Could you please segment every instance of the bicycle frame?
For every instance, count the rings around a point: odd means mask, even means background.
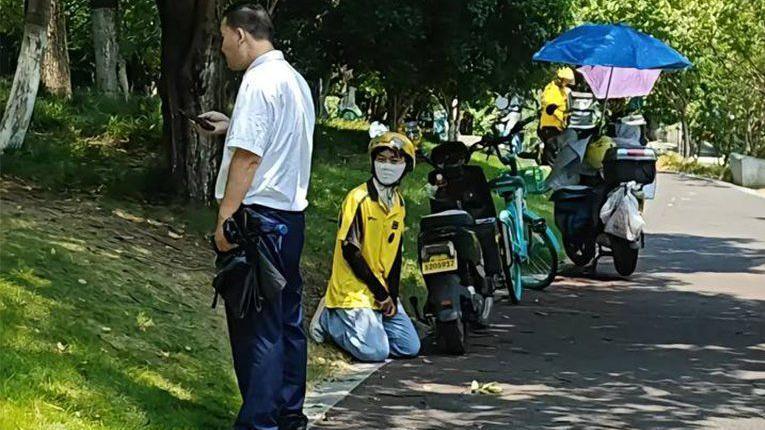
[[[530,233],[526,229],[533,229],[542,220],[544,228],[548,229],[541,216],[528,209],[525,199],[527,195],[526,185],[523,177],[519,175],[516,161],[517,156],[513,154],[502,161],[509,168],[494,181],[493,190],[504,199],[505,207],[499,214],[500,229],[502,238],[502,244],[506,256],[510,256],[509,266],[526,264],[530,259],[533,251],[532,247],[533,243],[529,241]],[[518,266],[513,271],[513,283],[519,282],[518,294],[522,293],[524,286]],[[559,247],[553,234],[548,234],[554,248],[558,251]]]
[[[524,191],[523,187],[516,187],[512,192],[512,199],[505,199],[506,208],[499,213],[499,219],[505,231],[504,237],[505,247],[506,251],[510,251],[515,258],[514,263],[519,263],[528,259],[528,247],[524,237],[523,227],[524,225],[523,219],[525,210]]]

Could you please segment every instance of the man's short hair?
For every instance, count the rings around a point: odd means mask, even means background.
[[[262,5],[249,2],[237,2],[226,8],[223,14],[226,23],[229,27],[236,28],[241,28],[250,34],[257,40],[267,40],[273,42],[274,27],[270,17],[267,11]]]

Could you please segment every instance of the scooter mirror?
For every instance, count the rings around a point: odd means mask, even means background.
[[[504,110],[508,108],[510,104],[508,99],[506,97],[502,96],[498,96],[495,100],[495,106],[500,110]]]

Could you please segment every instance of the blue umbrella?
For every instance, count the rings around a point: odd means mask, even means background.
[[[605,66],[617,68],[650,69],[675,70],[687,68],[692,65],[688,59],[661,41],[647,34],[638,31],[625,24],[602,25],[586,24],[571,29],[549,42],[533,56],[533,60],[584,66]]]

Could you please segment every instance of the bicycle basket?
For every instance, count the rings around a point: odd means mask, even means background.
[[[543,194],[550,190],[546,183],[545,178],[546,176],[544,170],[537,166],[529,166],[519,170],[519,175],[523,180],[525,184],[525,189],[528,194]]]

